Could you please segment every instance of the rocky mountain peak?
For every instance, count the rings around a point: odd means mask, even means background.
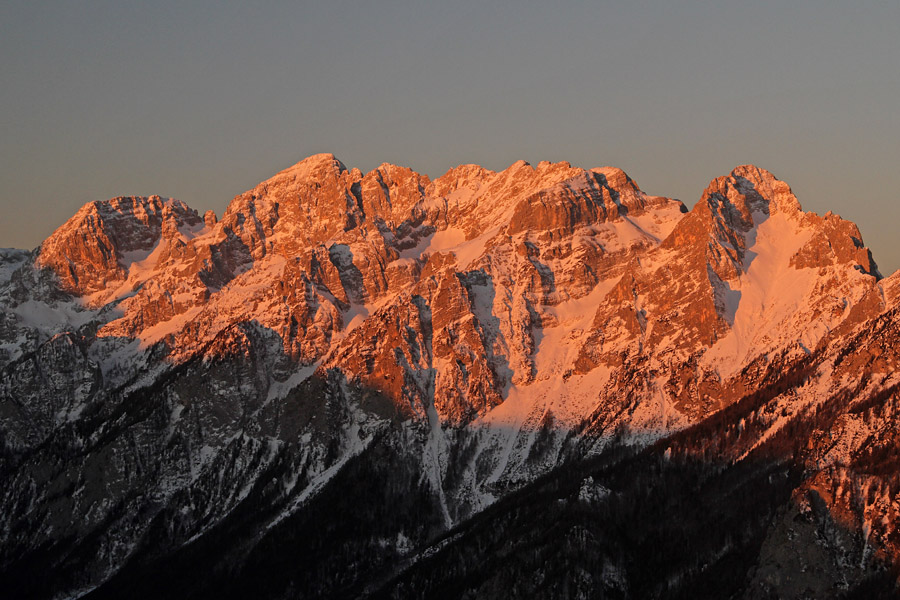
[[[676,207],[679,218],[683,208],[680,202],[664,198],[649,197],[642,192],[634,181],[619,169],[604,168],[588,171],[579,169],[572,171],[571,167],[565,167],[554,172],[571,176],[564,180],[542,189],[520,200],[511,219],[509,232],[513,234],[526,230],[541,231],[557,231],[556,235],[573,233],[576,228],[595,223],[609,222],[627,216],[636,217],[644,213],[647,206],[659,206],[670,204]]]
[[[706,189],[701,200],[710,206],[714,212],[723,200],[731,208],[722,213],[725,219],[732,218],[727,212],[737,210],[743,224],[749,227],[752,222],[752,213],[756,211],[767,215],[777,212],[792,214],[801,212],[800,204],[786,183],[776,178],[769,172],[753,165],[744,165],[736,168],[727,176],[714,179]]]
[[[281,171],[267,180],[267,182],[274,182],[288,177],[313,180],[336,176],[348,169],[334,154],[328,153],[319,153],[308,157]]]
[[[855,227],[836,217],[804,213],[789,187],[767,171],[748,164],[712,181],[695,207],[677,223],[660,245],[638,258],[598,307],[594,321],[596,332],[588,336],[575,367],[581,373],[602,365],[619,369],[643,355],[676,370],[685,369],[696,382],[706,379],[708,369],[715,370],[716,387],[757,357],[775,348],[788,346],[802,335],[808,348],[815,346],[826,332],[880,309],[872,299],[878,276]],[[697,410],[697,399],[679,408],[689,413]],[[677,365],[683,361],[693,365],[689,368]]]
[[[797,249],[790,262],[797,269],[839,264],[849,265],[867,274],[880,278],[877,267],[868,249],[863,245],[861,235],[856,225],[829,212],[824,217],[803,211],[799,202],[786,183],[776,178],[769,172],[753,165],[744,165],[735,168],[729,176],[714,179],[704,192],[702,199],[695,208],[699,220],[706,224],[697,233],[702,237],[701,230],[706,229],[719,243],[714,252],[719,257],[713,260],[723,270],[718,274],[726,279],[736,274],[745,259],[743,249],[755,240],[756,228],[765,221],[776,217],[790,224],[786,225],[795,239],[810,238]],[[720,259],[724,256],[731,256],[734,269]],[[693,222],[687,221],[686,228]]]
[[[234,198],[227,208],[218,226],[219,237],[226,245],[242,247],[240,251],[251,257],[260,258],[273,250],[287,254],[295,252],[301,247],[321,242],[337,236],[341,232],[351,229],[362,219],[362,209],[357,198],[351,193],[352,187],[359,179],[359,170],[349,171],[333,154],[318,154],[305,159],[262,182],[252,189]]]
[[[353,188],[350,193],[358,196],[364,217],[383,221],[391,227],[398,226],[408,219],[414,219],[413,210],[425,197],[427,189],[431,182],[427,175],[421,175],[409,168],[385,163],[364,176],[359,183],[359,189]]]
[[[629,187],[633,192],[640,192],[638,185],[621,169],[615,167],[605,166],[591,169],[592,172],[602,177],[606,185],[613,189],[622,190]]]
[[[59,277],[63,288],[72,293],[83,296],[103,291],[111,284],[125,279],[132,263],[146,259],[162,238],[190,237],[204,224],[197,212],[178,200],[151,197],[120,197],[86,204],[71,218],[54,232],[40,247],[37,262],[38,266],[52,269]]]
[[[464,189],[474,193],[494,172],[474,164],[464,164],[450,169],[443,175],[432,181],[427,190],[427,197],[445,197],[458,190]]]
[[[745,266],[745,249],[753,243],[757,226],[777,213],[793,223],[787,227],[793,230],[799,230],[802,213],[800,206],[787,184],[777,179],[769,172],[752,165],[736,167],[730,175],[714,178],[704,191],[700,200],[663,243],[664,248],[692,249],[688,252],[696,255],[696,260],[708,263],[720,280],[729,280],[738,276]]]

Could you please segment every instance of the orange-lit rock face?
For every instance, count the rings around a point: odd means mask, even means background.
[[[154,196],[149,198],[129,197],[116,198],[106,202],[94,202],[86,205],[42,244],[38,258],[38,265],[55,270],[65,290],[81,296],[99,295],[92,303],[100,304],[114,285],[127,279],[132,268],[137,269],[136,263],[152,261],[143,268],[153,268],[171,258],[176,258],[188,239],[202,227],[202,222],[197,213],[179,201]],[[159,245],[161,251],[155,256],[150,256]]]
[[[162,342],[170,361],[185,361],[232,324],[252,321],[276,333],[291,360],[341,371],[393,399],[397,406],[423,419],[432,405],[441,420],[522,419],[549,412],[578,423],[601,405],[619,407],[614,420],[636,419],[650,431],[680,426],[734,400],[746,387],[740,371],[769,353],[797,344],[813,346],[829,331],[882,310],[874,265],[853,223],[803,212],[788,186],[761,169],[747,165],[713,181],[689,214],[679,201],[647,195],[622,170],[607,167],[586,171],[565,163],[515,164],[500,173],[465,164],[432,181],[406,168],[385,164],[365,175],[327,154],[307,158],[234,199],[219,221],[213,213],[201,216],[175,200],[125,198],[87,205],[43,244],[37,263],[56,272],[63,287],[95,307],[110,306],[97,335],[139,340],[144,349]],[[493,411],[515,396],[517,408]]]
[[[812,349],[829,331],[883,311],[875,269],[854,225],[829,216],[823,218],[803,212],[788,186],[760,168],[746,166],[735,169],[730,176],[714,179],[692,211],[676,224],[670,235],[637,259],[597,309],[591,329],[574,367],[582,374],[604,365],[637,378],[644,394],[662,393],[678,412],[697,418],[732,402],[754,386],[741,371],[758,358],[794,344]],[[619,384],[608,392],[615,398]]]
[[[816,231],[807,244],[799,250],[792,259],[792,264],[797,268],[815,268],[825,265],[844,264],[857,265],[862,272],[875,275],[877,269],[869,251],[862,243],[862,237],[856,225],[829,212],[823,217],[813,214],[805,215],[805,219]]]

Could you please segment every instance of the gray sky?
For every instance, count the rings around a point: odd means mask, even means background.
[[[132,194],[174,196],[202,211],[211,208],[220,214],[232,197],[311,153],[333,152],[347,164],[368,171],[383,162],[402,164],[435,178],[457,164],[473,162],[498,171],[515,161],[565,160],[582,167],[613,165],[624,169],[649,193],[678,197],[692,207],[710,179],[745,163],[758,164],[790,184],[806,210],[835,212],[858,224],[885,276],[900,266],[898,183],[900,143],[900,5],[897,0],[844,2],[764,1],[493,2],[489,0],[428,3],[409,1],[331,2],[67,2],[3,0],[0,11],[0,246],[34,247],[87,201]]]

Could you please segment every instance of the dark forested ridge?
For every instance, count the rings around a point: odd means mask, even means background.
[[[419,475],[414,457],[405,456],[395,430],[388,431],[371,449],[347,463],[323,491],[300,512],[261,532],[268,499],[257,489],[222,524],[173,553],[154,557],[153,547],[164,540],[164,532],[106,584],[87,596],[93,598],[135,597],[272,598],[770,598],[793,597],[893,598],[898,596],[896,566],[884,557],[867,557],[861,532],[840,521],[806,484],[816,474],[807,468],[814,434],[829,429],[847,407],[847,398],[835,397],[812,414],[799,415],[763,443],[752,415],[809,375],[812,359],[796,362],[770,383],[721,413],[645,448],[627,444],[627,431],[597,457],[571,461],[508,496],[449,531],[443,531],[439,506]],[[897,399],[893,391],[856,406],[856,412]],[[861,458],[860,469],[872,461],[869,454]],[[242,548],[235,540],[256,540]]]

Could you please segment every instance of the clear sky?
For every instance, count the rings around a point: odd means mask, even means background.
[[[900,166],[900,1],[702,1],[545,2],[445,1],[315,2],[65,1],[3,0],[0,9],[0,246],[34,247],[86,202],[121,195],[161,195],[179,198],[201,211],[212,208],[220,215],[231,198],[307,155],[327,151],[365,172],[384,162],[406,165],[435,178],[457,164],[474,162],[499,171],[515,161],[565,160],[582,167],[613,165],[624,169],[649,193],[677,197],[692,207],[710,179],[745,163],[758,164],[790,184],[806,210],[835,212],[858,223],[885,276],[900,266]]]

